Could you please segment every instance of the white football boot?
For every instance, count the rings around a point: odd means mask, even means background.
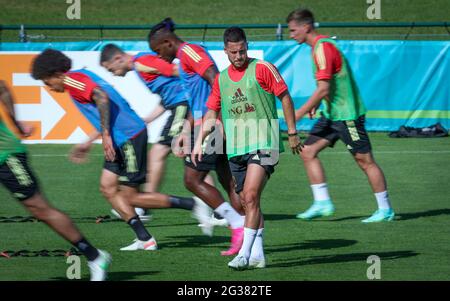
[[[91,278],[90,276],[90,281],[105,281],[107,277],[107,271],[112,260],[112,258],[110,254],[105,251],[101,250],[99,250],[98,249],[99,255],[96,259],[92,261],[88,261],[88,265],[90,272]]]
[[[135,239],[133,243],[128,246],[124,247],[119,250],[124,251],[134,251],[138,250],[153,251],[158,249],[156,240],[153,237],[147,241],[142,241],[138,239]]]

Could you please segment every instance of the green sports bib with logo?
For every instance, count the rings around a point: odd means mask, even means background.
[[[284,149],[280,136],[279,122],[277,114],[276,103],[276,96],[267,92],[258,84],[256,77],[256,67],[258,60],[251,58],[244,75],[240,81],[236,82],[231,79],[228,74],[228,68],[222,71],[219,76],[219,82],[221,101],[222,120],[224,125],[228,158],[246,154],[254,152],[258,150],[267,150],[282,153]]]

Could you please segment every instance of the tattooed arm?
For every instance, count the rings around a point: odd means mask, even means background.
[[[104,91],[97,87],[93,91],[92,98],[95,102],[99,111],[101,120],[102,134],[102,142],[104,150],[105,159],[108,161],[114,161],[115,157],[115,152],[111,136],[110,121],[110,105],[108,95]]]

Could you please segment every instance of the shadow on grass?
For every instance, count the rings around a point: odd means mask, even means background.
[[[164,240],[158,242],[158,247],[163,248],[189,248],[200,247],[204,248],[206,247],[217,248],[217,245],[213,246],[207,246],[216,244],[229,243],[231,239],[229,236],[216,236],[210,237],[203,235],[187,235],[185,236],[169,236]]]
[[[294,220],[296,219],[295,215],[287,214],[264,214],[264,220],[268,221],[285,220]]]
[[[111,281],[136,280],[137,276],[149,276],[154,275],[160,273],[159,271],[141,271],[137,272],[129,271],[125,271],[121,272],[112,272],[108,273],[108,280]]]
[[[423,217],[432,217],[442,215],[450,215],[450,209],[436,209],[434,210],[424,211],[420,212],[406,213],[401,213],[396,215],[395,219],[398,220],[408,220],[415,219]]]
[[[332,222],[343,221],[348,220],[361,219],[361,220],[370,216],[371,215],[361,216],[350,216],[338,218],[328,217],[322,217],[309,220],[304,220],[296,218],[296,215],[284,215],[284,217],[285,218],[275,218],[272,220],[283,219],[289,219],[298,220],[302,222]],[[266,220],[270,220],[270,218],[266,218],[266,214],[264,216]],[[283,216],[283,215],[279,215],[282,216]]]
[[[399,221],[415,219],[425,217],[432,217],[442,215],[450,215],[450,209],[445,208],[447,209],[438,209],[419,212],[405,213],[396,213],[396,215],[394,219],[395,221]],[[371,215],[366,215],[362,216],[350,216],[339,218],[320,218],[312,220],[306,221],[309,222],[332,222],[343,221],[348,220],[361,219],[361,220],[369,217]]]
[[[109,272],[108,275],[108,281],[116,281],[131,280],[135,280],[140,276],[147,276],[154,275],[160,273],[159,271],[147,271],[131,272],[126,271],[122,272]],[[59,281],[88,281],[88,279],[74,280],[70,280],[64,277],[52,277],[54,278],[50,278],[50,280]]]
[[[272,253],[285,252],[293,251],[298,250],[312,249],[321,250],[337,248],[346,247],[356,244],[357,242],[356,240],[336,239],[325,239],[321,240],[310,240],[293,244],[281,245],[273,245],[265,247],[265,252],[268,254]]]
[[[166,223],[157,222],[152,222],[146,223],[143,225],[153,228],[159,227],[163,227],[182,226],[193,226],[198,225],[198,222],[194,221],[193,221],[189,223],[174,223],[176,222],[171,223],[170,220]]]
[[[357,219],[361,220],[370,217],[370,214],[366,215],[360,216],[350,216],[339,218],[325,219],[321,219],[311,220],[313,221],[317,221],[334,222],[340,221],[353,220]]]
[[[391,252],[381,252],[359,253],[340,254],[334,255],[330,255],[318,256],[306,258],[305,257],[292,259],[282,260],[277,260],[273,263],[266,266],[269,268],[279,267],[283,267],[290,268],[288,267],[298,266],[318,264],[341,263],[346,262],[366,262],[367,258],[372,255],[376,255],[380,257],[381,260],[393,260],[401,258],[407,258],[417,256],[419,253],[412,251],[393,251]]]
[[[99,219],[95,217],[72,217],[72,220],[76,222],[81,224],[86,223],[104,224],[107,223],[119,223],[126,224],[123,220],[113,217],[115,218],[103,218]],[[150,226],[156,228],[156,227],[177,226],[186,226],[195,225],[199,223],[194,220],[191,221],[193,222],[177,223],[176,224],[175,220],[162,220],[154,221],[152,220],[148,222],[144,222],[144,225]],[[0,223],[2,222],[0,219]]]

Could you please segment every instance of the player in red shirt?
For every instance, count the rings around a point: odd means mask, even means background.
[[[167,61],[171,62],[176,56],[180,61],[180,76],[190,95],[190,111],[189,120],[180,136],[179,140],[184,147],[184,152],[179,153],[185,157],[185,186],[214,209],[214,212],[223,217],[229,222],[232,233],[231,249],[222,253],[222,255],[233,255],[237,253],[242,242],[244,221],[242,208],[239,197],[235,192],[227,158],[223,149],[224,143],[223,135],[219,129],[214,131],[214,138],[206,143],[207,153],[200,164],[194,165],[189,156],[194,142],[194,137],[199,128],[203,115],[207,112],[206,101],[211,91],[211,87],[218,72],[214,62],[207,50],[200,46],[182,41],[174,32],[174,23],[168,18],[153,27],[149,35],[149,43],[151,48]],[[222,186],[228,194],[232,206],[225,201],[219,190],[205,181],[205,177],[211,170],[215,170]]]
[[[146,182],[146,165],[148,140],[146,124],[133,110],[127,102],[111,85],[94,73],[86,69],[71,70],[71,60],[61,52],[48,48],[34,59],[32,67],[32,77],[41,80],[55,92],[68,92],[77,108],[102,135],[102,142],[104,146],[105,160],[100,180],[100,190],[113,207],[134,231],[137,238],[132,244],[120,249],[124,251],[145,250],[152,251],[157,249],[157,243],[153,236],[148,232],[135,212],[134,207],[149,208],[154,208],[154,202],[164,203],[164,208],[177,208],[195,211],[194,215],[201,222],[209,218],[209,210],[195,210],[194,206],[198,203],[194,198],[186,198],[166,195],[154,192],[146,193],[139,193],[139,186]],[[82,147],[78,147],[70,156],[73,161],[79,162],[86,158],[92,143],[92,139]],[[198,216],[196,212],[203,212],[204,219]],[[206,205],[202,204],[199,208],[209,209]]]
[[[247,54],[247,42],[245,33],[240,27],[229,27],[224,34],[225,50],[231,65],[217,76],[210,96],[207,103],[208,111],[204,118],[205,124],[196,142],[191,158],[192,162],[202,161],[203,155],[202,145],[204,140],[211,132],[212,127],[220,111],[223,120],[227,139],[227,153],[232,174],[235,181],[235,191],[240,194],[246,213],[243,244],[237,256],[227,264],[230,268],[243,269],[250,267],[265,268],[265,260],[263,248],[263,239],[264,221],[260,205],[261,195],[268,180],[278,162],[280,152],[284,150],[283,143],[280,139],[276,102],[276,95],[281,100],[286,122],[288,126],[289,143],[293,152],[298,153],[301,149],[301,144],[295,127],[294,108],[287,86],[275,66],[267,62],[249,58]]]
[[[319,35],[314,28],[314,17],[311,11],[304,9],[299,9],[291,12],[287,18],[291,38],[300,43],[305,43],[312,47],[313,57],[313,68],[317,70],[314,74],[317,82],[317,88],[311,96],[296,112],[297,121],[309,112],[311,118],[315,113],[318,106],[322,104],[325,109],[321,111],[321,116],[311,129],[309,137],[305,140],[305,148],[301,155],[310,182],[314,197],[314,201],[311,207],[304,212],[298,214],[297,218],[308,220],[323,216],[331,216],[334,212],[334,207],[329,194],[324,171],[318,155],[325,147],[332,147],[338,140],[342,140],[358,165],[367,177],[377,202],[378,208],[370,217],[361,221],[365,223],[389,221],[394,219],[395,214],[391,206],[387,190],[386,180],[382,170],[374,159],[370,140],[365,127],[365,108],[350,66],[334,41],[326,36]]]

